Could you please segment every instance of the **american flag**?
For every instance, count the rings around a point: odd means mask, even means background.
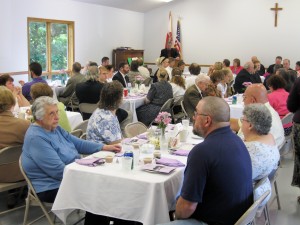
[[[175,42],[175,47],[177,50],[180,56],[181,56],[181,33],[180,20],[178,20],[177,23],[177,30]]]

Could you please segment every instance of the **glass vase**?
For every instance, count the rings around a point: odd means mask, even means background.
[[[165,128],[161,128],[160,143],[160,150],[163,151],[167,151],[168,149],[168,141],[166,137],[165,130]]]

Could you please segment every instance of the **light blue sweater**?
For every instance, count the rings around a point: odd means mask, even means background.
[[[37,193],[38,193],[59,188],[62,179],[65,166],[75,161],[75,159],[80,158],[79,153],[84,154],[91,154],[102,149],[103,144],[86,141],[78,138],[68,133],[59,126],[53,131],[47,131],[43,128],[37,125],[32,124],[28,129],[26,133],[21,158],[22,156],[22,164],[25,172],[31,181]]]

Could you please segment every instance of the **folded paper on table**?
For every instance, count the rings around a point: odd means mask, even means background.
[[[136,144],[140,145],[144,144],[148,142],[148,140],[136,138],[127,138],[123,140],[122,143],[125,144]]]
[[[176,167],[183,167],[186,165],[181,162],[175,159],[165,158],[160,158],[162,159],[157,159],[156,162],[156,164],[159,164],[167,166]]]
[[[182,156],[189,156],[187,155],[191,152],[187,150],[177,150],[175,151],[171,154]]]
[[[174,170],[175,170],[175,167],[164,166],[152,164],[147,164],[143,165],[141,169],[149,172],[154,172],[159,173],[168,174]]]
[[[136,136],[139,140],[140,139],[148,140],[147,133],[143,133]]]
[[[81,165],[89,166],[92,167],[104,164],[105,163],[105,159],[101,158],[85,158],[81,159],[76,159],[75,162]]]

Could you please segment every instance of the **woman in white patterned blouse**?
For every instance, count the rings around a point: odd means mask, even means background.
[[[250,155],[252,163],[252,179],[254,184],[261,179],[269,175],[272,171],[277,169],[279,158],[280,158],[279,151],[276,145],[273,135],[269,133],[271,127],[272,121],[272,117],[270,111],[262,104],[251,104],[246,106],[243,112],[243,117],[241,118],[242,124],[242,130],[244,134],[244,141]],[[255,190],[254,195],[255,200],[266,191],[270,190],[271,193],[271,185],[268,179],[259,189]],[[270,194],[268,198],[270,198]]]
[[[116,115],[116,111],[119,107],[122,101],[123,95],[123,87],[119,81],[115,81],[104,84],[100,95],[100,99],[98,107],[93,113],[89,120],[87,128],[87,140],[99,143],[111,144],[120,143],[122,138],[121,128]]]

